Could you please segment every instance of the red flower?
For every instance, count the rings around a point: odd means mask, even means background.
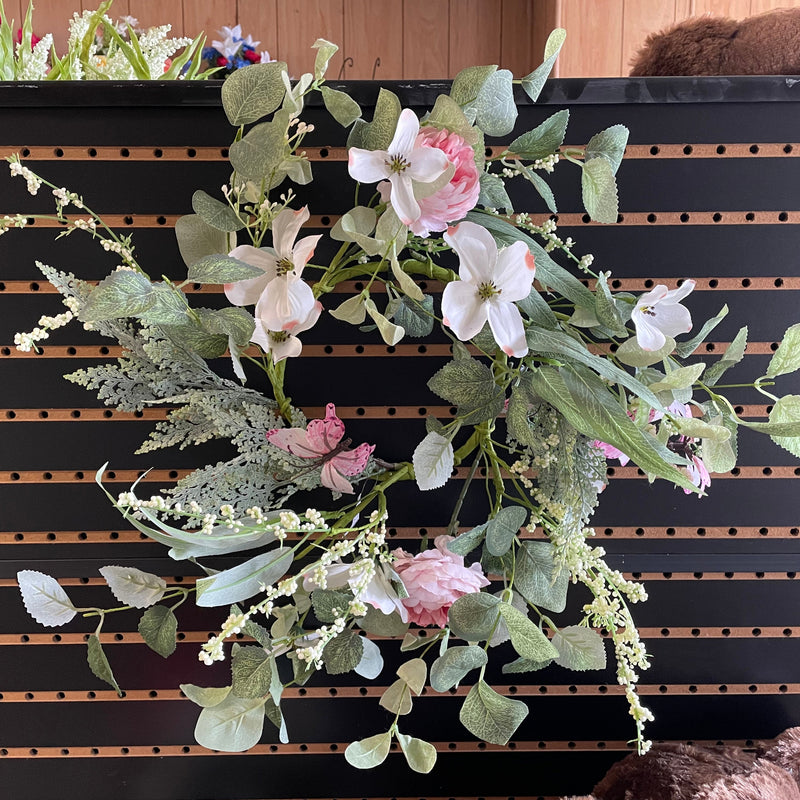
[[[35,47],[35,46],[41,39],[41,37],[38,37],[35,33],[31,33],[31,47]],[[16,31],[15,42],[18,43],[22,43],[22,29],[21,27]]]
[[[242,54],[244,58],[252,63],[259,63],[261,60],[261,55],[257,52],[253,50],[245,50]]]
[[[216,66],[222,67],[226,67],[229,63],[227,59],[223,56],[219,56],[216,60]]]

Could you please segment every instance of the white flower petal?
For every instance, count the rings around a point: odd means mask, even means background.
[[[502,293],[501,300],[508,302],[525,299],[530,293],[535,273],[534,259],[527,246],[524,242],[516,242],[507,247],[498,254],[497,265],[494,275],[494,284]]]
[[[302,342],[295,335],[288,335],[283,341],[277,341],[270,336],[269,338],[270,346],[268,349],[272,357],[274,365],[285,359],[291,357],[298,357],[302,351]]]
[[[651,321],[661,332],[669,336],[673,336],[691,331],[692,326],[691,315],[688,309],[679,304],[670,304],[662,302],[653,309],[654,317]]]
[[[269,278],[265,275],[249,279],[227,284],[224,285],[224,292],[229,302],[235,306],[239,306],[256,305],[269,282]]]
[[[475,286],[470,283],[459,281],[454,281],[446,285],[442,297],[442,312],[444,320],[444,324],[451,328],[459,340],[466,341],[478,334],[487,320],[487,307],[478,294]]]
[[[497,260],[497,246],[491,234],[482,226],[469,222],[462,222],[458,226],[448,229],[443,238],[448,245],[458,254],[460,261],[459,274],[462,280],[470,282],[477,286],[483,283],[492,281]]]
[[[677,303],[693,291],[696,285],[696,281],[692,280],[686,280],[677,289],[669,291],[664,296],[661,302],[670,304]]]
[[[525,331],[521,315],[517,307],[510,303],[494,300],[496,301],[487,303],[489,324],[496,342],[505,353],[509,356],[520,358],[527,354],[528,348],[525,336]]]
[[[373,183],[390,177],[391,171],[387,163],[388,159],[386,151],[373,151],[354,147],[349,149],[348,160],[348,172],[353,179],[362,183]]]
[[[394,136],[388,148],[388,153],[393,156],[407,156],[411,153],[419,131],[419,121],[414,112],[410,109],[404,109],[400,114]]]
[[[634,309],[631,318],[635,325],[637,342],[642,349],[646,351],[657,351],[661,349],[666,342],[666,337],[658,328],[651,324],[650,319],[637,309]]]
[[[310,212],[306,206],[298,210],[286,208],[279,213],[272,222],[273,244],[279,259],[291,259],[295,240],[302,226],[310,217]]]
[[[428,183],[436,180],[446,171],[450,163],[443,151],[433,147],[415,148],[410,155],[410,164],[405,171],[413,180],[424,183]]]
[[[389,177],[391,188],[390,202],[398,217],[404,225],[409,225],[420,217],[420,208],[414,196],[411,179],[402,173],[392,173]]]
[[[637,308],[644,307],[648,307],[662,301],[669,293],[668,288],[664,285],[658,284],[653,289],[639,297],[636,302]]]
[[[294,266],[294,274],[298,279],[301,275],[304,268],[313,255],[318,242],[322,237],[322,235],[316,235],[305,237],[296,243],[292,252],[291,260]]]
[[[313,309],[316,302],[311,287],[302,281],[292,281],[282,277],[271,282],[264,292],[261,299],[256,307],[256,316],[260,318],[267,329],[272,331],[285,330],[292,330],[302,322],[306,320]]]

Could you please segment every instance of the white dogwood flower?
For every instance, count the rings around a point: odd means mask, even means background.
[[[302,280],[302,271],[312,256],[321,235],[305,237],[294,243],[302,224],[310,218],[308,207],[299,210],[285,209],[276,216],[272,224],[273,240],[273,251],[245,245],[235,248],[229,255],[263,270],[264,275],[224,285],[226,297],[233,305],[240,306],[256,304],[256,316],[260,318],[266,330],[274,331],[291,330],[309,317],[316,302],[311,287]]]
[[[263,350],[271,355],[274,364],[288,357],[295,357],[300,355],[302,350],[302,343],[297,335],[311,328],[317,322],[322,310],[322,304],[317,300],[308,316],[294,327],[291,332],[287,330],[269,330],[257,315],[255,319],[255,329],[251,338],[252,342],[261,346]]]
[[[535,272],[534,258],[524,242],[516,242],[498,252],[495,240],[485,228],[472,222],[463,222],[444,233],[445,242],[458,254],[460,260],[459,273],[461,280],[448,283],[443,291],[442,308],[444,322],[462,342],[472,339],[488,322],[496,342],[507,355],[522,358],[528,351],[522,317],[514,302],[526,298],[531,290]]]
[[[348,166],[350,176],[361,183],[373,183],[386,179],[390,181],[391,189],[389,201],[403,224],[409,225],[420,217],[421,211],[414,194],[412,181],[430,183],[440,177],[450,164],[443,150],[430,147],[415,147],[419,129],[419,121],[412,110],[404,109],[400,114],[394,136],[387,150],[368,150],[354,147],[349,149]]]
[[[659,284],[652,290],[640,296],[630,317],[635,325],[637,342],[644,351],[658,351],[666,344],[666,336],[672,337],[692,330],[691,312],[679,303],[695,288],[695,280],[687,280],[674,290],[669,290],[666,286]]]

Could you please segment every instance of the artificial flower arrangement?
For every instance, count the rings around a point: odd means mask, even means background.
[[[122,18],[116,24],[108,15],[114,0],[104,0],[95,11],[85,10],[79,15],[76,11],[70,21],[67,51],[62,58],[56,54],[51,33],[38,37],[33,34],[33,4],[29,3],[23,24],[15,37],[13,20],[8,20],[0,0],[0,80],[12,81],[73,80],[108,80],[205,79],[209,73],[200,70],[201,62],[199,56],[206,39],[202,34],[194,39],[183,37],[169,38],[170,25],[152,27],[145,30],[135,30],[137,22],[134,18]]]
[[[233,27],[223,26],[222,30],[218,32],[222,40],[212,40],[212,46],[202,50],[202,58],[209,69],[219,68],[214,77],[225,77],[235,71],[251,64],[272,62],[269,52],[255,50],[261,42],[253,40],[251,34],[243,38],[240,24]]]
[[[606,665],[605,630],[633,717],[639,751],[647,749],[642,727],[652,714],[640,704],[635,683],[649,662],[628,606],[646,598],[644,587],[609,567],[588,523],[606,480],[607,458],[630,459],[652,480],[665,480],[689,493],[704,494],[711,475],[734,468],[738,427],[759,430],[800,455],[800,396],[775,397],[768,423],[744,421],[716,386],[724,372],[744,356],[746,327],[714,364],[689,360],[728,311],[726,307],[689,339],[691,280],[672,290],[660,285],[640,296],[610,290],[608,273],[591,271],[592,256],[578,257],[551,220],[514,212],[505,184],[527,180],[553,213],[556,204],[544,176],[565,161],[579,171],[585,209],[601,223],[617,220],[616,176],[628,134],[620,124],[594,135],[584,148],[563,147],[568,111],[559,111],[487,157],[483,136],[509,137],[517,119],[511,72],[492,66],[466,68],[421,120],[390,91],[381,88],[371,122],[350,95],[326,85],[323,76],[336,46],[318,39],[315,70],[291,84],[284,62],[262,63],[233,73],[222,87],[222,105],[236,133],[230,152],[232,174],[219,199],[199,190],[175,231],[188,272],[185,281],[151,280],[137,260],[131,239],[107,227],[75,193],[49,183],[12,157],[10,171],[26,180],[31,193],[51,188],[65,233],[85,229],[120,260],[118,268],[96,285],[39,263],[69,310],[16,339],[25,350],[71,319],[120,343],[123,357],[66,376],[124,412],[161,404],[171,408],[138,452],[227,438],[239,452],[233,459],[197,469],[164,494],[144,498],[132,490],[108,498],[132,526],[168,547],[171,558],[193,560],[204,572],[193,587],[172,584],[136,568],[114,565],[100,571],[124,607],[144,609],[138,628],[146,644],[165,657],[175,650],[176,608],[191,596],[200,607],[226,607],[221,627],[198,651],[206,665],[230,658],[231,677],[226,686],[180,688],[201,708],[195,734],[200,745],[236,752],[257,744],[266,718],[286,742],[292,725],[280,706],[283,689],[312,680],[317,669],[376,678],[384,667],[379,640],[394,637],[407,657],[379,701],[393,717],[387,729],[349,745],[344,757],[359,769],[382,763],[395,737],[412,770],[428,772],[437,758],[434,745],[402,732],[402,718],[427,684],[437,693],[470,682],[459,720],[479,739],[505,745],[529,713],[525,702],[497,693],[484,678],[489,660],[503,659],[503,674],[532,672],[553,663],[574,670],[601,669]],[[355,327],[369,321],[388,345],[441,330],[452,342],[452,359],[429,377],[427,386],[456,410],[446,422],[429,416],[407,461],[389,463],[367,442],[352,443],[330,397],[323,418],[308,420],[285,393],[284,376],[302,350],[302,337],[324,313]],[[302,235],[311,209],[297,206],[291,186],[314,179],[302,145],[311,128],[303,119],[304,104],[316,92],[335,121],[348,128],[348,169],[360,200],[329,231],[339,250],[324,264],[313,259],[323,234]],[[406,481],[429,493],[455,479],[463,481],[446,533],[414,555],[386,544],[394,487]],[[17,576],[27,610],[43,625],[63,625],[79,614],[100,617],[96,633],[88,638],[89,664],[95,675],[119,689],[98,637],[108,608],[77,608],[52,576],[26,569]],[[763,393],[776,377],[800,368],[800,325],[792,326],[754,387]],[[550,36],[543,65],[520,81],[535,102],[565,37],[560,29]],[[228,304],[221,308],[192,307],[183,289],[191,284],[222,284]],[[460,524],[464,499],[473,492],[486,493],[487,515],[470,530]],[[583,584],[591,595],[576,619],[559,621],[571,583]],[[330,491],[330,507],[305,509],[304,494],[322,488]],[[331,302],[333,289],[362,283],[344,302]],[[229,357],[237,379],[223,377],[211,366]],[[420,289],[418,278],[443,286],[440,301]],[[0,219],[0,230],[25,226],[27,214]],[[206,561],[222,554],[239,559],[217,572]],[[258,375],[270,382],[267,395],[243,384]],[[253,643],[227,642],[241,632]]]

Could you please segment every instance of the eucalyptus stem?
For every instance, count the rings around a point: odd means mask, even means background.
[[[458,526],[458,516],[469,488],[477,470],[478,466],[484,455],[482,451],[479,451],[471,467],[452,512],[447,530],[447,535],[455,536]]]

